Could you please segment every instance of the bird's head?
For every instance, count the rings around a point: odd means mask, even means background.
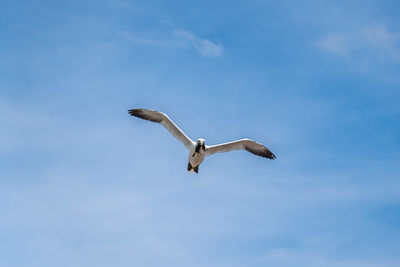
[[[196,145],[195,151],[198,153],[200,152],[200,148],[204,151],[206,151],[205,140],[201,138],[197,140]]]

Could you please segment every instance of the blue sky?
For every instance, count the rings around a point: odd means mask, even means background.
[[[0,10],[0,184],[0,266],[360,266],[400,266],[400,233],[400,104],[400,5],[398,1],[205,1],[48,1],[4,1]],[[144,107],[166,112],[193,140],[202,137],[210,144],[248,137],[264,144],[276,154],[278,160],[270,161],[242,152],[211,156],[201,165],[199,176],[186,172],[187,151],[159,125],[128,117],[127,109]]]

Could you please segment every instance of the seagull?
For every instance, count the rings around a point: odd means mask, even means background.
[[[200,164],[202,163],[205,158],[216,153],[228,152],[235,150],[246,150],[256,155],[272,160],[276,158],[274,154],[267,148],[261,144],[249,139],[243,139],[234,141],[211,146],[206,145],[205,140],[201,138],[194,142],[165,114],[156,110],[146,109],[131,109],[127,112],[133,116],[146,120],[158,123],[162,125],[176,138],[184,144],[189,151],[189,160],[187,168],[188,171],[198,173]]]

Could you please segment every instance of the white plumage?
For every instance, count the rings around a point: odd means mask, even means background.
[[[198,172],[199,165],[203,162],[204,158],[216,153],[227,152],[235,150],[246,150],[256,155],[270,159],[276,159],[275,155],[267,148],[261,144],[249,139],[244,139],[211,146],[207,146],[204,139],[198,139],[196,143],[190,139],[166,114],[154,110],[146,109],[132,109],[128,111],[130,115],[162,124],[172,135],[184,144],[189,151],[189,156],[188,171]]]

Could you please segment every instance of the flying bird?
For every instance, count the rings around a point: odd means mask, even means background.
[[[234,141],[211,146],[206,145],[205,140],[201,138],[194,142],[165,114],[158,111],[147,109],[132,109],[127,112],[131,115],[150,121],[162,124],[172,135],[184,144],[189,151],[189,160],[187,168],[188,171],[198,173],[200,164],[202,163],[205,157],[212,155],[216,153],[227,152],[235,150],[246,150],[256,155],[272,160],[276,158],[274,154],[267,148],[261,144],[249,139],[243,139]]]

